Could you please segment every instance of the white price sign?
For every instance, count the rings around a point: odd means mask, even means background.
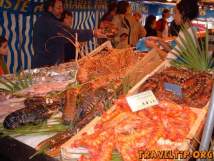
[[[129,105],[132,111],[132,112],[136,112],[141,110],[158,104],[159,103],[155,96],[151,90],[150,90],[148,91],[147,91],[140,93],[136,95],[130,96],[126,98]]]

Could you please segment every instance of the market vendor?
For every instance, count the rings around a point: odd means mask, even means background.
[[[62,25],[60,21],[58,20],[60,19],[63,12],[63,1],[61,0],[48,0],[44,2],[44,12],[37,20],[34,26],[33,35],[33,43],[34,55],[32,58],[32,68],[36,68],[46,66],[50,66],[61,63],[64,61],[64,43],[63,39],[58,38],[54,38],[58,33],[62,31]]]
[[[8,70],[6,64],[4,62],[4,56],[7,56],[8,54],[8,43],[6,39],[7,38],[5,38],[1,36],[0,37],[0,76],[4,74],[7,74],[8,72]]]

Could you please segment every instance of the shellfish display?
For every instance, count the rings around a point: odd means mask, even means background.
[[[137,54],[131,49],[124,49],[119,51],[115,49],[109,49],[109,51],[103,54],[98,54],[87,59],[83,59],[79,61],[80,68],[77,75],[77,80],[81,83],[83,83],[94,80],[94,81],[102,79],[102,82],[108,82],[114,80],[118,80],[124,78],[124,77],[129,69],[140,61],[145,56],[142,54]]]
[[[64,132],[59,133],[52,137],[46,140],[39,144],[37,148],[40,149],[47,145],[48,145],[48,149],[46,149],[46,153],[52,156],[56,156],[59,155],[60,150],[60,146],[63,144],[73,136],[77,133],[78,130],[82,129],[82,128],[96,117],[102,115],[103,112],[106,111],[107,104],[105,103],[113,101],[112,100],[112,93],[102,87],[103,88],[94,89],[90,87],[89,88],[87,84],[87,91],[85,86],[82,90],[80,88],[78,95],[76,95],[78,102],[73,99],[70,100],[76,102],[72,102],[72,103],[66,101],[65,108],[71,108],[72,113],[67,115],[67,119],[66,122],[71,124],[72,126],[73,127]],[[71,98],[70,94],[72,93],[68,92],[68,96],[67,97]]]
[[[173,67],[169,67],[162,71],[162,72],[155,74],[145,81],[141,87],[140,86],[139,92],[142,92],[148,90],[152,90],[157,98],[161,100],[170,100],[175,102],[179,104],[183,104],[192,107],[196,107],[201,108],[205,106],[208,102],[211,95],[212,86],[213,82],[213,78],[211,74],[204,72],[195,72],[190,70],[184,69],[180,69]],[[176,96],[173,92],[167,91],[164,86],[164,83],[169,83],[177,85],[181,88],[182,93],[181,97]]]
[[[25,107],[21,109],[19,109],[11,113],[4,119],[3,126],[8,129],[14,129],[24,125],[31,124],[38,124],[50,118],[50,116],[59,111],[62,110],[63,104],[63,99],[59,98],[52,99],[48,98],[40,97],[29,97],[24,101]]]
[[[80,68],[78,72],[77,80],[84,85],[78,90],[74,88],[67,91],[66,100],[63,117],[64,121],[72,123],[73,129],[56,135],[41,143],[38,147],[39,148],[43,147],[43,145],[50,145],[49,149],[47,150],[47,154],[54,156],[59,153],[59,149],[62,144],[69,139],[75,134],[77,130],[81,129],[92,120],[97,116],[100,115],[109,108],[113,104],[113,100],[123,93],[121,86],[122,86],[122,82],[126,75],[127,71],[143,58],[143,56],[136,54],[130,49],[121,51],[119,53],[112,50],[106,50],[109,51],[104,53],[95,55],[95,56],[80,60]]]
[[[110,161],[112,157],[112,152],[116,150],[120,153],[123,161],[138,161],[139,157],[138,152],[141,150],[151,150],[160,149],[160,147],[164,148],[164,145],[159,144],[159,139],[166,139],[178,143],[183,141],[189,132],[191,127],[194,123],[197,117],[197,115],[188,107],[183,107],[170,102],[163,101],[158,105],[148,109],[139,111],[135,113],[131,112],[127,104],[125,101],[118,103],[117,107],[113,111],[104,114],[94,127],[94,132],[89,134],[86,132],[81,135],[75,139],[72,140],[70,146],[73,148],[78,148],[80,147],[88,149],[88,154],[82,155],[78,161],[84,161],[88,160],[99,161],[101,160]],[[165,149],[166,148],[173,150],[175,147],[174,143],[170,146],[165,145]]]

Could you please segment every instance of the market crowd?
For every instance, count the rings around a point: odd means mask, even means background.
[[[64,10],[64,0],[46,0],[44,3],[44,11],[40,17],[39,17],[34,25],[33,36],[33,43],[34,55],[32,58],[32,68],[36,68],[54,65],[80,58],[82,56],[77,54],[77,50],[81,47],[81,43],[77,43],[77,36],[79,42],[85,42],[91,39],[95,36],[100,44],[108,40],[112,42],[113,47],[118,48],[122,48],[135,47],[140,39],[144,39],[144,43],[149,49],[163,47],[168,53],[173,48],[163,40],[171,36],[178,36],[178,34],[183,34],[180,32],[180,26],[185,24],[191,27],[191,21],[198,16],[199,10],[197,0],[181,0],[174,9],[174,13],[173,15],[174,19],[169,25],[168,19],[172,14],[168,8],[163,10],[161,19],[157,20],[155,15],[148,15],[145,21],[145,26],[142,25],[142,14],[139,12],[133,12],[128,1],[113,2],[108,5],[108,9],[99,22],[98,29],[92,30],[72,30],[72,26],[74,18],[71,12]],[[0,41],[0,75],[7,72],[6,66],[3,60],[3,55],[7,55],[7,40],[1,36]]]

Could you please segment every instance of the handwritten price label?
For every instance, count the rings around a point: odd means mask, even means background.
[[[158,104],[159,103],[155,96],[151,90],[150,90],[148,91],[147,91],[140,93],[136,95],[130,96],[126,98],[129,105],[132,111],[132,112],[136,112],[144,109]]]

